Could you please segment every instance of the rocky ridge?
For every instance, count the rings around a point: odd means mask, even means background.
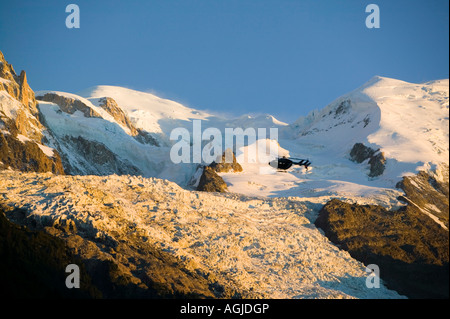
[[[387,286],[411,298],[448,298],[449,250],[449,241],[448,232],[426,215],[409,205],[397,211],[390,211],[380,206],[351,204],[336,199],[327,203],[321,210],[315,222],[316,226],[322,229],[331,241],[350,253],[353,257],[367,265],[375,264],[379,267],[381,279],[385,281]]]
[[[0,51],[0,168],[11,168],[24,171],[51,172],[59,174],[64,174],[64,170],[59,153],[55,150],[46,146],[46,136],[42,133],[46,130],[40,120],[40,115],[33,90],[29,87],[25,71],[22,71],[18,77],[13,68],[5,59]]]
[[[376,177],[382,175],[385,169],[386,159],[384,153],[379,150],[374,150],[370,147],[366,146],[362,143],[356,143],[353,147],[350,152],[350,159],[358,163],[362,163],[367,160],[370,168],[368,175],[370,177]]]
[[[200,191],[215,192],[226,192],[228,188],[226,183],[221,176],[216,173],[242,172],[242,167],[237,161],[234,152],[230,149],[226,149],[222,155],[218,159],[207,166],[198,168],[198,170],[202,170],[196,189]]]

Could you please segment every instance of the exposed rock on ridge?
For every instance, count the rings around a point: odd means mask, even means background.
[[[203,171],[202,175],[201,175],[199,183],[197,187],[197,190],[201,191],[212,192],[226,192],[227,190],[227,185],[223,179],[215,172],[213,168],[206,166]]]
[[[130,134],[138,141],[143,144],[149,144],[159,146],[158,142],[147,132],[142,130],[135,127],[129,118],[119,106],[113,98],[108,97],[104,97],[99,99],[99,106],[105,110],[120,124],[126,127],[130,130]]]
[[[448,231],[444,229],[433,220],[410,205],[397,211],[390,211],[380,206],[351,204],[335,199],[326,204],[319,213],[315,225],[323,230],[329,239],[343,249],[348,251],[355,259],[362,261],[365,265],[376,264],[380,269],[380,276],[385,282],[388,287],[411,298],[448,298],[449,250],[449,242]]]
[[[449,230],[449,166],[442,164],[438,173],[422,171],[415,175],[411,176],[405,176],[396,186],[404,191],[406,195],[399,198],[403,201],[408,204],[409,209],[426,214],[432,218],[446,229]]]
[[[13,97],[17,100],[24,104],[33,115],[37,115],[38,112],[36,107],[36,103],[35,96],[33,90],[29,86],[27,80],[26,74],[24,70],[22,70],[19,76],[16,73],[13,68],[13,66],[6,61],[2,52],[0,50],[0,77],[8,81],[0,81],[0,90],[5,90]]]
[[[72,162],[63,154],[63,161],[67,171],[70,175],[77,174],[82,175],[86,174],[105,175],[116,174],[123,175],[121,174],[140,175],[140,170],[133,165],[124,160],[121,159],[103,144],[92,140],[88,140],[80,136],[76,137],[66,136],[61,139],[65,147],[71,155],[72,159]]]
[[[61,111],[71,114],[76,113],[74,112],[79,111],[83,113],[85,117],[94,117],[101,118],[101,116],[94,110],[81,101],[73,98],[71,98],[54,93],[47,93],[42,96],[38,96],[37,99],[40,100],[54,103],[61,107]]]
[[[238,163],[234,154],[231,149],[227,149],[217,161],[218,162],[214,161],[209,165],[203,168],[203,171],[198,183],[197,190],[201,191],[214,192],[226,192],[228,188],[224,180],[216,173],[238,172],[242,172],[242,166]],[[231,163],[226,161],[230,161],[232,159]]]
[[[46,129],[39,120],[40,116],[33,90],[28,85],[25,71],[22,71],[18,77],[13,68],[4,58],[3,54],[0,51],[0,169],[11,168],[26,171],[46,172],[48,171],[59,174],[64,174],[62,163],[58,152],[43,145],[46,139],[42,132]]]
[[[105,110],[120,124],[128,128],[129,129],[132,136],[137,136],[138,132],[134,125],[133,125],[128,117],[118,105],[115,100],[109,97],[99,98],[99,106],[103,108]]]
[[[373,148],[368,147],[361,143],[355,143],[350,153],[350,159],[358,163],[361,163],[368,159],[368,163],[370,166],[370,170],[368,176],[370,177],[374,177],[382,175],[385,169],[386,158],[384,156],[383,152],[378,151],[371,149]]]
[[[6,130],[10,129],[9,124],[4,119],[5,117],[10,119],[15,126],[19,134],[40,142],[42,138],[41,129],[43,128],[41,124],[38,120],[38,112],[37,105],[34,93],[27,83],[27,79],[25,71],[21,71],[19,76],[16,74],[11,64],[6,61],[1,51],[0,52],[0,92],[3,91],[8,94],[0,97],[0,117],[3,122],[3,126],[6,126]],[[10,104],[9,107],[5,105]]]

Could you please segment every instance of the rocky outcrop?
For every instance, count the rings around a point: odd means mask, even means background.
[[[67,220],[56,221],[50,226],[41,227],[25,218],[29,213],[23,210],[0,204],[0,274],[0,296],[19,298],[129,298],[197,298],[214,297],[213,285],[200,275],[187,271],[176,258],[152,246],[140,247],[138,255],[132,255],[133,250],[126,243],[110,244],[104,252],[93,242],[76,234],[76,229],[67,227]],[[67,289],[65,285],[66,276],[65,267],[70,264],[76,264],[80,269],[80,289]],[[146,261],[145,272],[132,274],[124,264],[128,263],[126,256],[138,264]],[[19,226],[9,221],[4,214],[16,219],[30,226]]]
[[[46,149],[50,149],[43,145],[25,137],[26,136],[19,136],[14,124],[10,122],[9,125],[9,130],[0,132],[0,169],[13,169],[28,172],[51,172],[57,174],[63,174],[65,173],[59,153],[55,150],[51,149],[51,157],[43,151]]]
[[[227,185],[223,179],[218,175],[214,169],[208,166],[207,165],[204,169],[199,181],[199,183],[197,187],[197,190],[201,191],[212,192],[226,192],[227,190]]]
[[[50,149],[43,145],[45,138],[42,132],[46,129],[39,120],[39,113],[34,93],[28,84],[25,70],[17,75],[12,67],[5,59],[0,51],[0,169],[10,168],[25,171],[47,172],[48,171],[58,174],[64,174],[61,158],[56,150]]]
[[[36,141],[40,142],[42,138],[41,129],[43,128],[38,119],[38,112],[35,96],[33,90],[29,87],[25,71],[21,71],[20,75],[16,74],[11,64],[6,61],[0,50],[0,92],[3,91],[7,94],[0,96],[0,123],[4,126],[6,130],[11,130],[9,123],[5,119],[11,120],[18,132],[20,134]]]
[[[5,134],[0,132],[0,169],[5,169],[10,168],[27,172],[52,172],[56,174],[64,174],[64,169],[58,152],[54,151],[52,156],[49,156],[44,153],[41,147],[46,147],[29,140],[21,141],[16,137],[9,133]]]
[[[449,241],[448,232],[426,215],[408,206],[397,211],[390,211],[380,206],[351,204],[336,199],[329,202],[322,208],[316,221],[315,225],[323,230],[325,234],[330,240],[341,248],[348,251],[352,256],[366,264],[375,264],[379,266],[381,278],[389,288],[395,290],[399,293],[412,298],[448,298],[449,262]]]
[[[105,110],[120,124],[128,128],[129,129],[132,136],[137,136],[138,132],[134,125],[133,125],[128,117],[118,105],[115,100],[109,97],[99,98],[99,106],[103,108]]]
[[[155,146],[160,146],[159,142],[148,132],[144,130],[137,128],[137,132],[139,133],[135,136],[134,137],[136,140],[142,144],[149,144]]]
[[[102,118],[97,112],[87,105],[80,100],[72,98],[55,93],[47,93],[42,96],[38,96],[36,97],[38,100],[50,102],[57,104],[64,113],[72,114],[78,111],[82,112],[85,117],[93,117]]]
[[[335,119],[339,118],[339,116],[343,114],[347,114],[350,111],[351,107],[351,101],[348,99],[341,102],[340,102],[338,106],[334,112],[334,117]]]
[[[147,132],[141,129],[135,127],[129,118],[125,113],[119,106],[115,100],[109,97],[104,97],[99,99],[99,106],[105,110],[120,124],[125,127],[129,129],[130,133],[136,140],[142,144],[150,144],[155,146],[159,146],[159,144],[154,137],[153,137]]]
[[[428,172],[422,171],[415,175],[411,176],[405,176],[396,186],[404,191],[405,195],[400,197],[401,200],[408,204],[409,210],[413,210],[420,213],[424,213],[435,219],[437,221],[447,229],[449,228],[449,167],[446,165],[441,165],[439,177],[436,172]]]
[[[82,137],[64,136],[60,142],[63,143],[64,147],[71,156],[71,161],[66,156],[64,151],[63,153],[62,160],[67,173],[73,175],[83,175],[87,174],[104,175],[116,174],[121,175],[125,174],[134,175],[139,175],[141,174],[140,170],[133,165],[124,160],[120,159],[118,156],[102,143],[93,140],[89,140]]]
[[[372,148],[368,147],[361,143],[356,143],[350,152],[350,159],[357,163],[361,163],[367,160],[370,166],[370,170],[368,174],[369,177],[376,177],[382,175],[385,169],[386,157],[385,159],[384,153],[377,150],[373,150]]]
[[[197,190],[201,191],[216,192],[227,192],[227,185],[221,176],[216,173],[242,172],[242,166],[238,163],[234,154],[231,149],[227,149],[217,161],[213,161],[210,165],[198,169],[204,169],[201,175],[198,183]]]
[[[377,152],[369,159],[368,163],[370,166],[370,170],[368,176],[371,177],[376,177],[382,175],[385,169],[386,159],[383,152]]]
[[[356,143],[350,152],[350,159],[358,163],[361,163],[366,160],[370,158],[374,155],[375,152],[376,151],[369,147],[367,147],[362,143]]]
[[[35,96],[33,90],[29,86],[27,80],[26,72],[23,69],[20,74],[21,75],[17,75],[13,68],[13,66],[6,61],[2,52],[0,50],[0,78],[1,78],[7,81],[0,81],[0,90],[4,90],[8,92],[11,96],[23,104],[33,115],[37,115],[38,112],[36,107],[36,103]]]

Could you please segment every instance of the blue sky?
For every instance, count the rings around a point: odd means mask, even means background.
[[[2,1],[0,12],[0,49],[18,72],[25,68],[32,90],[50,89],[74,93],[94,85],[116,85],[155,93],[160,96],[178,101],[191,107],[238,115],[246,113],[269,113],[289,123],[312,110],[323,107],[336,98],[358,87],[375,75],[391,77],[410,82],[421,82],[449,77],[449,4],[448,0],[408,1],[392,0],[383,1],[337,0],[230,0],[86,1],[82,0],[58,1],[35,1]],[[67,29],[65,8],[70,2],[80,6],[81,29]],[[369,29],[365,27],[366,7],[370,2],[379,5],[381,28]]]

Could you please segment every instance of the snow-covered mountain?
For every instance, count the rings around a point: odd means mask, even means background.
[[[53,232],[73,246],[85,258],[95,257],[113,262],[139,288],[150,279],[145,268],[149,259],[144,252],[155,247],[179,261],[185,274],[198,274],[202,279],[202,294],[230,297],[234,294],[253,297],[306,298],[356,297],[361,298],[400,298],[399,294],[383,286],[378,290],[367,290],[364,265],[325,237],[314,223],[324,205],[337,198],[350,203],[379,205],[389,209],[413,207],[413,212],[429,216],[441,233],[448,231],[449,80],[415,84],[377,76],[359,88],[340,97],[327,106],[289,124],[279,121],[271,115],[243,115],[237,118],[229,118],[194,109],[149,93],[113,86],[96,86],[74,94],[50,90],[33,92],[26,82],[25,72],[18,76],[0,54],[0,156],[0,194],[8,207],[23,209],[23,214],[8,216],[18,223]],[[202,176],[197,163],[174,163],[170,159],[172,129],[181,127],[193,134],[193,120],[201,120],[203,130],[210,127],[224,132],[225,128],[278,128],[278,140],[264,135],[261,145],[273,146],[279,156],[289,156],[309,159],[312,163],[309,169],[297,167],[281,172],[269,166],[267,158],[249,160],[249,155],[256,145],[248,142],[235,152],[242,169],[216,173],[227,183],[228,193],[215,195],[189,189],[192,178]],[[159,276],[157,284],[170,286],[171,282]],[[376,159],[377,171],[372,170]],[[56,176],[52,173],[72,176]]]
[[[315,111],[291,124],[295,138],[301,141],[306,140],[322,145],[325,143],[330,150],[339,150],[343,153],[348,151],[356,142],[361,142],[375,149],[381,149],[387,158],[394,159],[399,162],[416,163],[438,163],[448,161],[449,152],[448,145],[448,104],[448,89],[449,83],[448,79],[419,84],[409,83],[398,80],[376,76],[361,87],[349,93],[342,96],[320,111]]]
[[[153,134],[162,136],[166,138],[169,136],[172,129],[179,127],[184,127],[192,132],[192,120],[200,120],[204,121],[204,128],[209,127],[215,127],[221,129],[228,127],[239,127],[243,128],[252,127],[282,127],[287,125],[269,114],[259,115],[243,115],[237,118],[229,118],[213,114],[203,111],[187,107],[177,102],[161,98],[153,94],[115,86],[97,86],[80,91],[79,95],[94,103],[98,98],[107,97],[113,98],[130,119],[135,126]]]
[[[129,116],[134,125],[151,133],[161,134],[166,135],[174,127],[180,126],[181,123],[191,121],[195,119],[205,120],[213,115],[204,112],[189,108],[179,103],[166,99],[161,98],[153,94],[115,86],[96,86],[82,91],[77,94],[91,101],[104,97],[110,97],[114,99],[125,113]]]
[[[152,94],[114,86],[98,86],[83,91],[78,94],[54,91],[36,91],[38,107],[49,131],[46,135],[49,146],[59,150],[68,173],[75,174],[85,174],[108,175],[113,173],[160,177],[165,178],[186,186],[196,169],[197,164],[186,163],[175,165],[170,161],[170,149],[174,142],[169,139],[171,131],[176,128],[186,128],[191,134],[193,129],[192,120],[202,120],[202,129],[213,127],[223,131],[227,127],[239,127],[245,129],[249,127],[283,127],[288,125],[269,115],[260,115],[256,116],[244,115],[236,119],[231,119],[214,115],[187,107],[179,103],[158,97]]]
[[[41,121],[31,121],[29,126],[41,125],[37,131],[41,136],[38,144],[48,152],[57,150],[56,154],[60,154],[66,173],[92,175],[127,174],[168,179],[184,187],[195,184],[192,180],[201,176],[196,163],[174,164],[170,159],[170,149],[174,142],[168,139],[173,128],[184,127],[192,134],[194,120],[202,120],[202,130],[212,127],[224,132],[225,128],[278,128],[278,141],[266,139],[266,144],[275,146],[280,156],[291,156],[309,159],[313,163],[308,170],[295,167],[284,173],[278,172],[267,164],[267,158],[263,161],[249,161],[248,152],[255,145],[248,145],[236,150],[236,158],[243,168],[242,172],[218,173],[228,185],[228,191],[253,196],[297,196],[317,198],[323,203],[334,197],[393,207],[403,204],[396,199],[403,193],[396,186],[404,176],[413,175],[422,170],[435,174],[442,181],[449,154],[448,93],[448,80],[440,80],[421,84],[417,84],[376,76],[360,87],[340,97],[321,110],[316,110],[290,124],[279,121],[271,115],[245,115],[235,118],[228,118],[187,107],[179,103],[158,97],[153,94],[115,86],[95,86],[77,93],[50,91],[36,91],[37,107]],[[358,163],[351,160],[351,150],[358,142],[381,156],[382,170],[377,174],[370,174],[370,158]],[[26,118],[34,119],[35,115]]]
[[[269,169],[265,163],[246,163],[237,157],[245,171],[240,174],[221,174],[226,182],[230,184],[230,190],[251,195],[280,196],[331,196],[344,197],[349,195],[384,198],[380,201],[395,203],[398,190],[395,186],[405,176],[416,174],[421,170],[439,172],[442,167],[448,166],[449,146],[449,80],[441,80],[420,84],[416,84],[377,76],[353,91],[340,97],[321,110],[315,110],[286,127],[280,129],[280,149],[291,156],[310,159],[312,166],[307,172],[304,168],[295,168],[284,174],[277,174]],[[368,159],[359,164],[351,160],[350,152],[356,143],[361,143],[384,156],[384,172],[376,177],[368,177],[369,170]],[[259,173],[263,170],[267,174],[271,174],[270,179]]]
[[[50,146],[59,150],[69,173],[74,174],[94,174],[98,175],[121,174],[140,174],[146,176],[154,176],[160,168],[158,164],[161,160],[154,150],[158,150],[157,144],[152,138],[148,139],[141,138],[147,133],[137,130],[123,113],[118,112],[120,108],[113,109],[107,106],[114,105],[114,101],[94,104],[88,100],[76,95],[62,92],[48,91],[36,91],[39,109],[50,133],[47,137]]]

